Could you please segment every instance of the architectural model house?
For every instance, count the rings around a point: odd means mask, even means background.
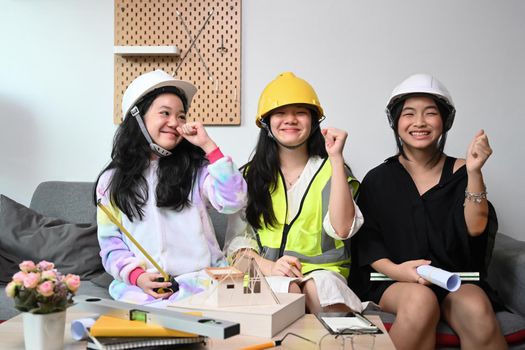
[[[237,259],[233,266],[217,268],[207,268],[206,271],[213,281],[210,287],[205,291],[184,299],[176,301],[168,305],[170,309],[180,312],[197,311],[202,312],[204,316],[222,319],[234,322],[238,322],[241,326],[241,334],[271,338],[305,314],[305,302],[304,295],[299,293],[284,293],[274,294],[253,258],[241,256]]]
[[[272,305],[279,304],[279,301],[270,288],[258,266],[252,258],[242,257],[236,261],[235,266],[208,268],[205,270],[212,279],[212,284],[209,289],[205,304],[218,307],[231,306],[254,305]]]

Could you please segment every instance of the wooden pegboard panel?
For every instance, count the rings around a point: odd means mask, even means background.
[[[140,74],[159,68],[173,74],[184,56],[188,54],[174,77],[190,81],[200,89],[192,102],[188,120],[198,120],[207,125],[240,125],[241,54],[241,0],[115,0],[115,46],[178,46],[180,56],[127,56],[115,55],[114,66],[115,81],[114,92],[114,122],[118,124],[121,120],[121,101],[123,93],[131,81]],[[186,32],[182,22],[177,15],[178,10],[193,38],[197,36],[200,29],[204,28],[190,51],[192,41]],[[214,11],[206,25],[205,23],[210,11]]]

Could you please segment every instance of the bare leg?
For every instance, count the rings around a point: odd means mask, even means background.
[[[463,284],[459,290],[453,293],[449,293],[442,303],[441,307],[442,313],[444,318],[459,336],[462,349],[507,349],[507,344],[502,334],[496,317],[489,300],[485,293],[479,286],[472,284]]]
[[[328,305],[322,308],[322,311],[325,312],[352,312],[353,310],[345,304],[341,303],[337,303],[337,304]]]
[[[311,280],[306,281],[302,287],[302,291],[305,296],[306,305],[306,309],[308,313],[331,312],[349,312],[354,311],[344,303],[340,303],[329,305],[322,307],[320,304],[319,295],[318,297],[317,287],[314,279],[309,279]]]
[[[300,286],[295,282],[291,282],[289,286],[288,293],[295,293],[299,294],[302,293]]]
[[[302,291],[305,296],[306,308],[306,312],[314,314],[321,312],[322,310],[317,292],[315,281],[312,279],[310,279],[304,283],[302,287]]]
[[[388,287],[384,293],[380,301],[380,306],[384,311],[391,312],[396,314],[396,318],[389,332],[389,334],[396,348],[401,349],[434,349],[435,345],[437,323],[439,322],[440,313],[438,301],[433,292],[428,287],[414,283],[397,282]]]

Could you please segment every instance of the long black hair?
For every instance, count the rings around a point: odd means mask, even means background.
[[[273,138],[268,135],[267,129],[261,128],[257,144],[252,158],[246,165],[242,167],[247,184],[248,196],[248,201],[246,209],[246,218],[250,225],[256,230],[262,228],[263,224],[266,226],[275,226],[277,222],[272,203],[271,194],[275,189],[279,180],[280,164],[278,152],[278,144]],[[312,132],[307,141],[307,148],[309,157],[318,156],[323,158],[327,157],[324,138],[320,130],[317,111],[311,109],[311,128]],[[267,125],[269,126],[269,119],[271,116],[266,118]]]
[[[111,169],[115,169],[108,188],[110,199],[132,222],[135,217],[142,221],[144,215],[143,207],[148,199],[148,185],[144,176],[144,172],[150,164],[152,152],[135,118],[128,113],[126,117],[115,133],[111,155],[111,161],[97,177],[97,184],[103,172]],[[200,148],[183,139],[172,151],[172,155],[159,158],[159,165],[157,170],[158,182],[155,192],[157,207],[167,207],[179,211],[183,209],[190,204],[189,196],[197,177],[199,169],[207,162],[204,151]],[[179,97],[183,103],[184,111],[187,112],[188,106],[187,98],[183,91],[175,87],[156,89],[149,93],[136,104],[142,117],[146,114],[154,100],[162,93],[172,93]],[[96,202],[96,191],[93,196]]]
[[[391,107],[390,111],[393,121],[393,129],[398,150],[398,155],[401,155],[405,159],[409,160],[404,150],[403,145],[398,130],[398,125],[401,112],[406,100],[411,97],[422,96],[432,98],[435,102],[440,114],[442,120],[443,128],[442,134],[438,142],[437,147],[429,161],[428,164],[435,166],[440,160],[444,152],[448,131],[445,127],[447,120],[450,116],[451,112],[451,107],[447,105],[444,101],[430,94],[416,93],[414,94],[409,94],[400,99],[396,104]]]

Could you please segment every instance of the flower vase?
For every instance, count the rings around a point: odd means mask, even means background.
[[[63,349],[65,324],[66,318],[66,311],[63,311],[46,314],[35,314],[27,312],[23,314],[24,337],[25,347],[28,350],[59,350]]]

